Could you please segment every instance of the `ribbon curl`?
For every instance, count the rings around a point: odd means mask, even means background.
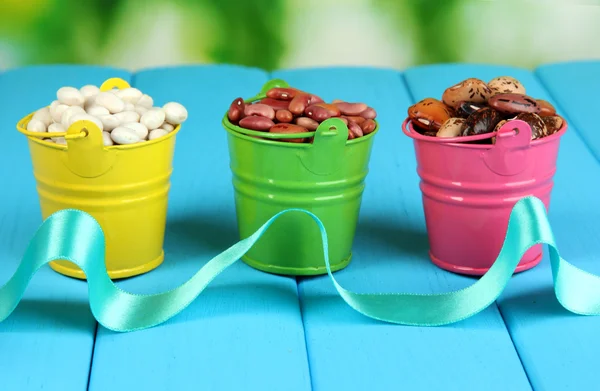
[[[328,242],[325,228],[317,216],[303,209],[289,209],[276,214],[252,235],[240,241],[212,259],[187,281],[178,287],[158,294],[142,295],[129,293],[117,287],[108,276],[104,263],[105,253],[105,239],[101,227],[92,216],[82,211],[70,209],[58,211],[44,221],[31,240],[18,268],[9,281],[0,288],[0,322],[10,316],[22,298],[29,282],[39,268],[52,261],[60,259],[72,261],[83,270],[87,278],[90,308],[98,323],[113,331],[129,332],[159,325],[180,313],[220,274],[244,255],[282,214],[296,212],[305,213],[313,219],[320,230],[324,252],[324,259],[329,277],[339,294],[348,305],[365,316],[389,323],[418,326],[438,326],[457,322],[477,314],[495,301],[505,288],[524,253],[535,244],[548,244],[555,293],[558,300],[565,309],[580,315],[600,315],[600,278],[577,268],[560,257],[542,200],[530,195],[518,201],[512,209],[504,243],[498,257],[487,273],[469,287],[452,292],[433,294],[389,293],[384,294],[356,293],[343,288],[336,280],[331,271],[328,255]]]

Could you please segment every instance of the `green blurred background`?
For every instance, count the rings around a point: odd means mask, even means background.
[[[462,62],[506,64],[531,68],[543,63],[587,59],[600,59],[600,0],[506,0],[502,1],[462,0],[96,0],[0,0],[0,69],[43,63],[72,63],[109,65],[132,69],[194,63],[229,63],[260,67],[266,69],[336,65],[363,65],[404,69],[408,67],[427,63]]]

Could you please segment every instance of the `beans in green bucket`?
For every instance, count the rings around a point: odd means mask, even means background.
[[[242,98],[237,98],[231,103],[227,115],[231,123],[246,129],[263,132],[292,134],[314,132],[321,123],[330,118],[340,118],[348,127],[348,140],[355,139],[369,134],[375,130],[376,126],[375,119],[377,115],[376,111],[365,103],[337,100],[327,103],[318,96],[295,88],[272,88],[266,92],[266,97],[258,101],[246,104]],[[299,143],[312,143],[312,137],[307,138],[276,139],[273,141]]]
[[[556,109],[549,102],[526,95],[526,89],[523,84],[516,79],[509,76],[499,76],[487,82],[476,78],[469,78],[445,89],[440,100],[430,97],[423,99],[408,108],[408,115],[413,125],[414,130],[426,136],[437,137],[464,137],[496,132],[508,121],[516,119],[521,120],[529,124],[532,130],[532,140],[549,136],[560,130],[563,125],[563,119],[556,114]],[[496,138],[491,138],[477,141],[477,143],[494,143]]]

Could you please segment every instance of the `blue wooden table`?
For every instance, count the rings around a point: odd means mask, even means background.
[[[220,275],[188,309],[161,326],[133,333],[114,333],[97,324],[89,309],[86,283],[59,275],[46,266],[36,274],[15,312],[0,325],[0,391],[234,390],[462,390],[590,390],[600,388],[595,376],[600,348],[600,317],[583,317],[569,313],[559,305],[553,293],[550,267],[547,256],[537,268],[514,276],[500,300],[476,316],[449,326],[430,328],[398,326],[374,321],[352,310],[337,295],[327,276],[296,279],[263,273],[239,262]],[[324,98],[366,102],[377,109],[381,130],[375,140],[351,265],[335,275],[343,286],[356,292],[443,292],[468,286],[476,280],[441,270],[430,263],[412,141],[399,130],[409,105],[427,96],[440,97],[445,88],[470,76],[486,80],[505,74],[523,81],[529,95],[551,101],[571,125],[562,140],[549,217],[563,258],[592,273],[600,273],[600,212],[597,208],[600,172],[600,133],[595,122],[600,101],[600,61],[544,65],[534,71],[499,66],[447,65],[418,67],[404,71],[359,68],[303,69],[272,72],[234,66],[191,66],[146,70],[134,74],[118,69],[83,66],[40,66],[17,69],[0,74],[0,120],[4,148],[0,158],[3,185],[0,194],[0,286],[14,273],[25,248],[41,221],[27,141],[14,127],[20,118],[52,101],[59,86],[100,84],[109,77],[121,77],[154,97],[157,106],[174,99],[188,107],[189,117],[177,139],[167,224],[164,264],[148,274],[117,282],[120,287],[135,293],[161,292],[185,282],[208,260],[238,240],[225,132],[219,121],[234,97],[252,97],[269,78],[278,77]]]

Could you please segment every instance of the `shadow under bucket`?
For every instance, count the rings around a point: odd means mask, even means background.
[[[28,123],[32,117],[33,113],[18,122],[17,129],[27,136],[43,219],[60,210],[67,209],[77,209],[88,213],[96,219],[104,232],[106,243],[106,269],[111,280],[143,274],[159,266],[164,258],[163,247],[170,182],[176,135],[180,129],[180,125],[163,137],[137,144],[104,146],[102,132],[92,121],[78,121],[72,124],[65,134],[31,132],[26,130]],[[65,260],[60,260],[49,263],[52,269],[62,274],[76,278],[85,279],[83,271],[73,263]],[[116,87],[120,89],[130,87],[123,79],[114,78],[104,82],[99,90],[106,91]],[[68,145],[55,144],[42,139],[51,137],[65,136]]]
[[[295,208],[305,209],[315,214],[323,223],[327,232],[332,272],[340,270],[349,264],[372,146],[373,138],[380,125],[370,134],[348,141],[348,128],[339,118],[331,118],[321,123],[315,132],[295,134],[279,134],[253,131],[241,128],[231,123],[225,113],[222,124],[227,132],[239,235],[242,239],[250,236],[274,215],[286,209]],[[303,213],[289,213],[280,217],[256,244],[242,257],[242,261],[255,268],[270,273],[286,275],[317,275],[327,273],[323,256],[323,248],[319,230],[312,218]],[[275,80],[266,84],[259,95],[246,101],[248,103],[262,99],[271,87],[290,87],[283,80]],[[300,143],[282,142],[276,139],[314,137],[313,143]]]
[[[429,255],[433,263],[444,269],[461,274],[484,275],[497,258],[504,240],[511,210],[517,201],[523,197],[533,195],[541,199],[548,211],[560,140],[568,127],[564,118],[562,128],[552,135],[531,141],[531,128],[526,122],[519,120],[508,121],[494,134],[469,137],[469,140],[496,137],[494,144],[466,144],[466,136],[447,139],[421,135],[415,129],[407,118],[403,124],[403,132],[413,140],[417,162],[417,168],[430,247]],[[542,259],[542,245],[536,245],[528,250],[519,262],[515,272],[527,270],[537,265]]]

